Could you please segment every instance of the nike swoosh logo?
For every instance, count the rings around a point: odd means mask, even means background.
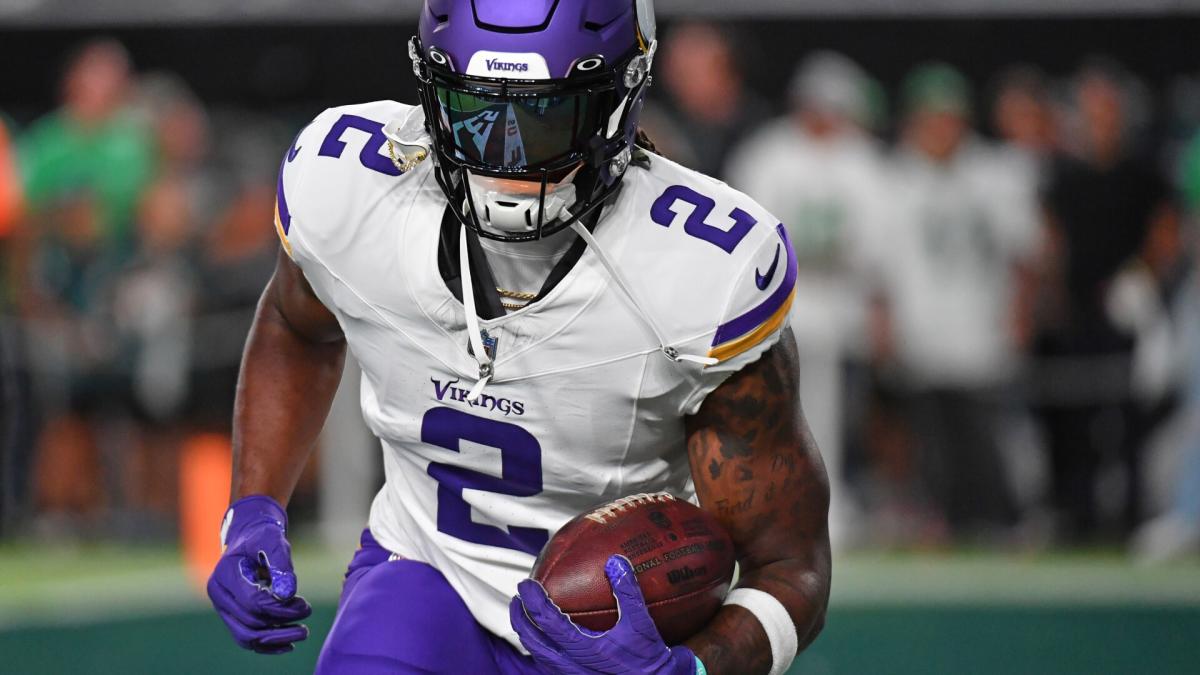
[[[777,244],[775,255],[773,261],[765,275],[756,268],[756,284],[759,290],[765,291],[771,283],[777,271],[781,252],[781,245]]]

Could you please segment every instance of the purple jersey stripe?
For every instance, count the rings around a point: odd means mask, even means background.
[[[286,156],[280,167],[277,184],[277,206],[280,224],[284,235],[290,234],[290,227],[291,217],[285,194],[283,173],[287,163]]]
[[[782,282],[774,292],[762,303],[740,316],[718,327],[713,343],[714,347],[739,338],[753,331],[773,316],[787,301],[794,287],[798,273],[797,261],[784,224],[777,226],[777,232],[783,241],[787,256],[786,271]]]

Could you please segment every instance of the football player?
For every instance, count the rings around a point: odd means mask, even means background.
[[[748,197],[654,154],[638,136],[638,122],[657,45],[651,0],[427,0],[410,51],[423,105],[416,108],[389,101],[329,109],[302,131],[281,163],[276,222],[283,248],[246,346],[235,415],[234,501],[221,527],[225,551],[207,586],[214,605],[240,645],[262,653],[283,653],[308,635],[287,539],[286,504],[323,424],[349,349],[363,368],[362,407],[366,422],[382,442],[387,476],[346,576],[338,614],[318,661],[318,673],[485,672],[782,673],[821,629],[829,592],[828,486],[822,462],[798,410],[795,346],[785,327],[798,269],[783,226]],[[561,525],[599,502],[654,490],[696,499],[728,528],[737,548],[741,579],[712,623],[682,646],[666,646],[649,619],[628,560],[615,556],[606,568],[622,611],[616,628],[601,635],[577,628],[527,576],[540,549]]]

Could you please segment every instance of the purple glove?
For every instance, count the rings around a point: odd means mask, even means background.
[[[545,672],[573,675],[592,675],[598,673],[635,673],[651,675],[697,675],[699,662],[690,649],[682,646],[667,648],[650,616],[631,564],[624,556],[614,555],[606,561],[605,570],[617,601],[619,616],[617,623],[610,631],[600,633],[577,626],[552,603],[541,584],[530,579],[518,584],[518,595],[510,603],[510,619],[512,626],[538,666]]]
[[[263,654],[278,654],[292,651],[295,643],[308,637],[308,627],[295,623],[310,616],[312,609],[303,598],[296,596],[297,582],[292,566],[290,546],[286,538],[287,513],[274,499],[264,496],[249,496],[231,505],[222,525],[224,552],[207,584],[207,592],[216,610],[240,646]]]

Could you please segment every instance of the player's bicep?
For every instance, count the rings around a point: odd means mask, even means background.
[[[732,535],[744,568],[760,566],[782,558],[805,558],[827,540],[828,482],[821,458],[801,413],[798,397],[798,374],[796,348],[789,330],[760,359],[729,378],[706,398],[698,413],[687,418],[688,450],[696,489],[702,506],[716,516]]]
[[[275,271],[264,295],[263,307],[292,331],[308,341],[326,343],[345,339],[335,315],[318,298],[299,266],[281,249],[277,257]]]

